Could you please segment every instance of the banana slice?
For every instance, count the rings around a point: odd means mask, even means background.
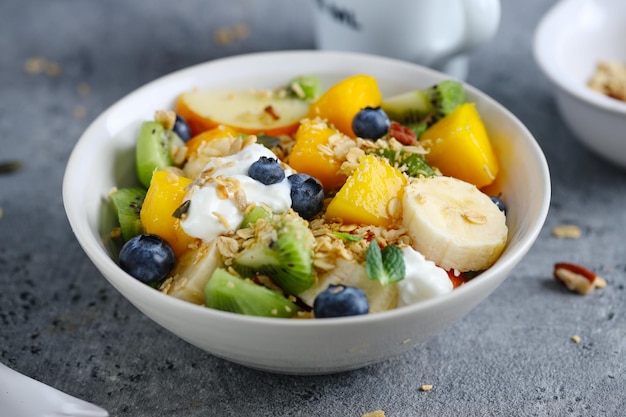
[[[434,263],[447,270],[454,269],[462,272],[469,271],[480,271],[486,269],[494,263],[503,250],[507,240],[508,230],[505,221],[505,216],[491,200],[488,196],[471,184],[452,177],[439,176],[417,179],[405,188],[403,200],[403,222],[413,240],[413,247]]]
[[[197,304],[204,304],[205,300],[204,289],[215,269],[222,265],[220,254],[214,240],[197,248],[189,251],[180,257],[170,277],[161,286],[160,290],[165,293],[178,298]]]
[[[372,280],[367,277],[364,265],[358,263],[354,261],[341,259],[337,261],[336,268],[319,278],[314,286],[305,291],[300,294],[300,298],[309,305],[312,306],[317,295],[323,291],[331,284],[342,284],[346,286],[351,286],[359,288],[364,291],[368,299],[370,307],[369,312],[374,313],[395,309],[398,305],[398,289],[396,283],[383,286],[377,280]]]

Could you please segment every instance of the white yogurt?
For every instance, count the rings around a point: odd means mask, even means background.
[[[453,291],[453,285],[446,271],[435,264],[434,262],[426,260],[422,254],[416,251],[411,247],[406,247],[402,249],[406,268],[406,275],[404,279],[398,282],[399,298],[399,306],[408,305],[440,295]]]
[[[236,154],[224,157],[215,157],[205,166],[205,170],[213,169],[212,177],[228,178],[238,181],[248,203],[259,205],[264,204],[275,212],[286,212],[291,206],[290,186],[287,177],[291,174],[291,170],[286,170],[284,180],[276,184],[266,185],[249,177],[247,173],[251,165],[262,156],[278,159],[275,154],[262,145],[252,143]],[[239,208],[235,201],[233,192],[227,199],[218,197],[216,183],[209,181],[200,188],[193,189],[186,198],[190,200],[189,209],[185,218],[180,222],[184,231],[191,236],[201,239],[206,242],[214,240],[220,235],[237,229],[243,220],[244,214]]]

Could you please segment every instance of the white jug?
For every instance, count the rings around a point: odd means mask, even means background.
[[[361,52],[386,56],[425,65],[447,73],[455,78],[464,79],[467,74],[467,52],[473,48],[486,42],[494,36],[499,26],[501,10],[499,0],[315,0],[314,11],[316,45],[318,49]]]

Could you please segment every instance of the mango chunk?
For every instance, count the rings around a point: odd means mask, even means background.
[[[195,243],[196,239],[186,234],[180,224],[180,219],[173,215],[183,202],[186,194],[186,187],[191,183],[191,179],[163,170],[154,172],[140,212],[140,218],[145,232],[159,236],[168,242],[172,247],[177,257],[181,256],[185,252]]]
[[[295,137],[295,143],[289,158],[289,164],[292,168],[301,173],[305,173],[314,177],[321,182],[326,191],[337,188],[343,184],[347,177],[339,172],[342,162],[328,152],[323,151],[328,148],[330,139],[336,135],[345,137],[337,130],[328,126],[326,123],[319,120],[313,120],[307,119],[302,121]]]
[[[218,125],[218,126],[208,130],[202,132],[192,137],[185,145],[187,148],[187,158],[196,153],[197,153],[199,148],[205,144],[213,140],[228,137],[235,137],[241,134],[233,128],[228,126],[222,125]]]
[[[456,108],[453,112],[428,128],[420,138],[420,142],[429,152],[425,157],[430,164],[440,170],[443,175],[455,177],[475,185],[479,188],[489,185],[495,180],[499,170],[499,164],[482,120],[473,103],[464,103]]]
[[[341,219],[343,223],[360,224],[368,224],[380,226],[387,226],[393,223],[401,216],[402,210],[401,204],[404,188],[407,183],[406,177],[397,169],[393,167],[385,160],[373,155],[366,155],[361,160],[358,166],[329,204],[326,213],[326,218],[330,220],[335,219]]]
[[[316,102],[312,104],[309,113],[310,118],[319,117],[326,120],[343,133],[351,137],[356,137],[352,129],[352,122],[355,115],[362,109],[366,107],[379,107],[382,102],[382,95],[379,89],[377,81],[374,77],[362,74],[358,74],[347,78],[334,85],[323,94]]]

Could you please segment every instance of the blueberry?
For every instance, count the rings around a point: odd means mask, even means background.
[[[155,286],[159,284],[166,278],[173,268],[175,264],[175,256],[172,248],[167,242],[158,236],[150,234],[140,234],[130,239],[123,245],[119,254],[119,264],[122,269],[138,280],[144,283]]]
[[[258,160],[251,165],[248,171],[248,176],[266,185],[274,184],[280,182],[286,177],[283,169],[275,158],[269,158],[262,155]]]
[[[369,311],[369,302],[364,292],[359,288],[341,285],[335,285],[331,284],[327,289],[322,292],[315,298],[313,307],[315,317],[320,318],[341,317],[367,314]]]
[[[176,117],[175,123],[172,129],[185,143],[191,138],[191,130],[185,119],[181,116],[177,114]]]
[[[357,113],[352,122],[352,128],[356,136],[366,139],[376,140],[387,134],[390,126],[390,120],[386,113],[379,107],[374,108],[370,107],[366,107]]]
[[[306,174],[293,174],[288,177],[291,187],[291,191],[292,209],[298,213],[302,217],[307,220],[311,218],[322,210],[324,202],[324,192],[323,187],[317,179]]]
[[[503,213],[506,213],[506,206],[502,199],[500,197],[496,196],[491,196],[490,198]]]

